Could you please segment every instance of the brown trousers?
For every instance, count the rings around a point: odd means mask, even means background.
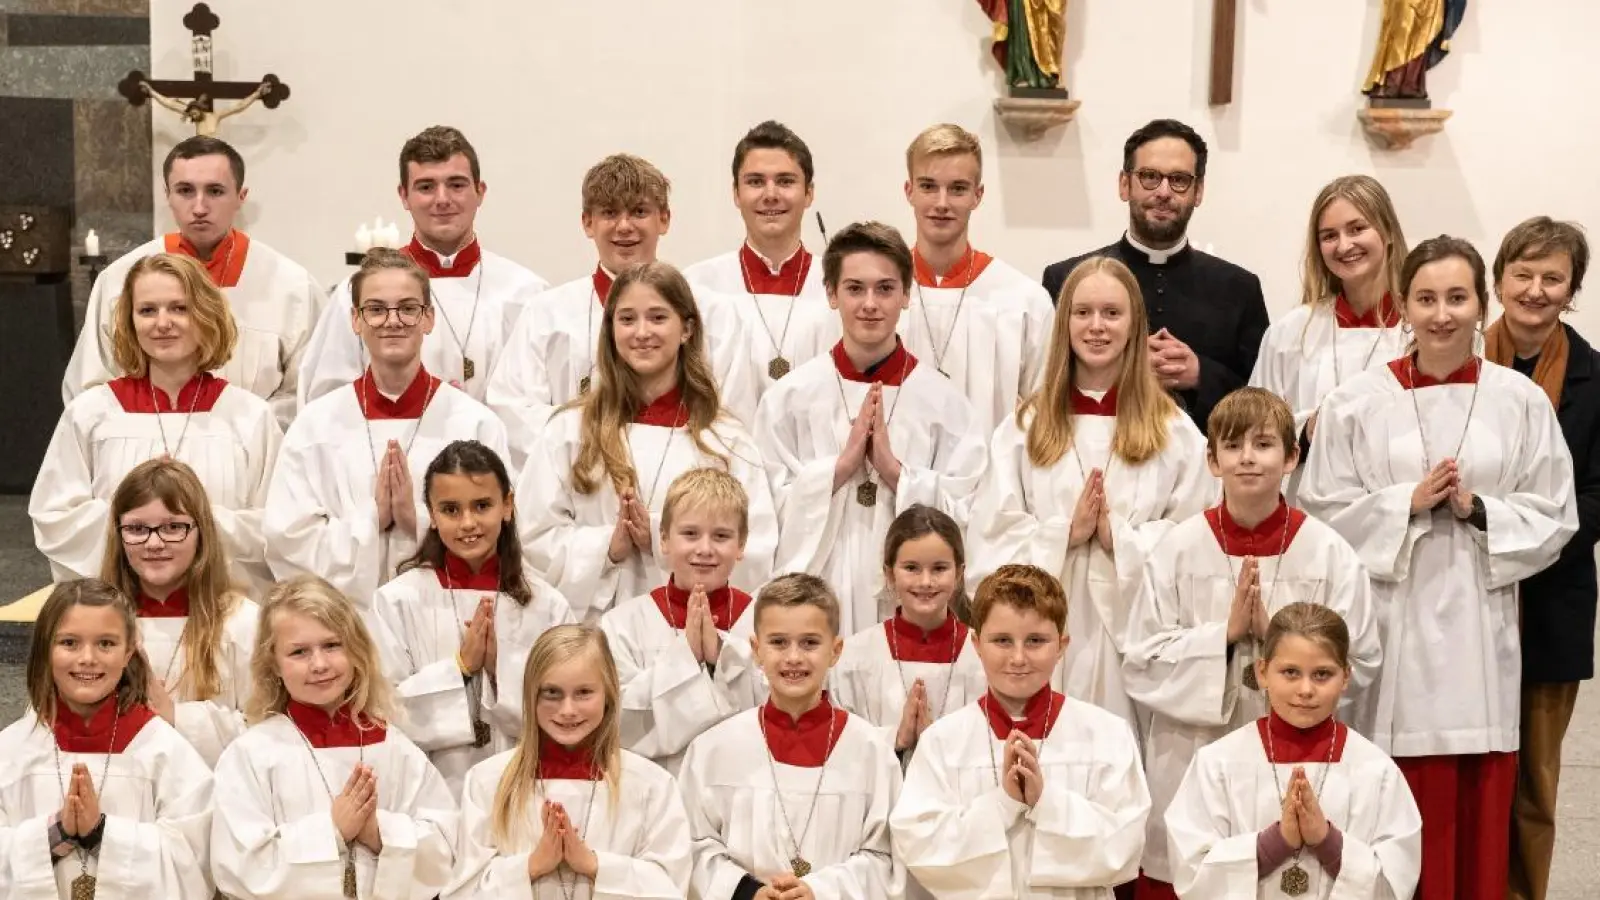
[[[1509,900],[1546,900],[1555,841],[1555,822],[1562,742],[1573,714],[1579,687],[1579,682],[1562,683],[1524,684],[1521,701],[1521,744],[1517,790],[1513,807],[1510,876],[1507,894]]]

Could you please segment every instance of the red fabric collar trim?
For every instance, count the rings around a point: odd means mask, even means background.
[[[1331,717],[1308,729],[1301,729],[1286,722],[1270,711],[1268,715],[1257,720],[1258,734],[1265,752],[1267,747],[1267,732],[1270,727],[1275,759],[1269,754],[1269,762],[1276,764],[1323,763],[1329,761],[1330,741],[1334,744],[1332,748],[1332,762],[1340,762],[1348,739],[1348,729]]]
[[[1033,740],[1042,740],[1052,732],[1065,703],[1065,696],[1046,686],[1029,699],[1024,708],[1024,718],[1015,721],[990,691],[980,697],[978,703],[984,713],[994,735],[998,740],[1005,740],[1013,730],[1018,730]]]
[[[250,249],[250,239],[246,234],[236,229],[230,229],[214,250],[209,260],[202,260],[197,249],[179,232],[164,234],[163,244],[165,252],[188,256],[202,263],[213,283],[221,288],[232,288],[237,286]]]
[[[481,261],[481,246],[476,238],[456,253],[449,268],[442,265],[441,255],[421,243],[420,238],[414,235],[410,242],[401,251],[427,272],[430,278],[461,278],[470,275]]]
[[[892,658],[898,661],[949,664],[953,662],[968,634],[968,627],[959,621],[953,613],[947,613],[945,621],[931,631],[926,631],[906,620],[898,608],[893,616],[884,622],[885,636],[889,643]]]
[[[208,373],[197,373],[181,388],[175,403],[164,391],[155,389],[148,375],[142,378],[119,377],[107,383],[124,412],[139,414],[168,413],[211,412],[228,384],[225,380]]]
[[[175,590],[164,600],[156,600],[141,592],[136,599],[138,618],[185,618],[189,616],[190,601],[185,587]]]
[[[391,400],[379,391],[369,366],[355,385],[358,400],[366,417],[370,421],[419,419],[423,413],[432,396],[436,393],[440,383],[439,379],[430,375],[424,367],[420,367],[412,382],[398,398]]]
[[[435,570],[441,587],[448,589],[498,592],[500,588],[500,563],[497,555],[492,555],[484,562],[480,571],[474,574],[466,561],[446,551],[444,567]]]
[[[799,296],[813,261],[813,255],[802,245],[781,265],[777,274],[773,274],[764,260],[746,243],[741,246],[739,258],[743,281],[748,293],[795,297]]]
[[[689,415],[686,405],[682,402],[680,389],[675,387],[639,410],[634,419],[635,424],[672,428],[685,427],[689,421]]]
[[[1227,511],[1225,503],[1205,510],[1204,516],[1219,544],[1229,556],[1268,558],[1278,556],[1281,548],[1286,552],[1306,519],[1306,515],[1302,509],[1290,507],[1281,496],[1277,508],[1265,519],[1253,528],[1246,529],[1238,524]]]
[[[706,592],[715,628],[727,632],[742,615],[752,600],[751,596],[728,585]],[[691,592],[677,586],[674,579],[670,576],[667,584],[652,591],[651,597],[672,628],[680,631],[687,621],[687,604]]]
[[[58,693],[56,703],[56,716],[52,728],[57,744],[61,750],[73,753],[122,753],[145,725],[156,718],[156,713],[146,705],[136,704],[124,712],[118,712],[118,693],[113,691],[99,706],[86,722],[72,711]],[[114,722],[115,743],[111,743]]]
[[[318,708],[290,700],[285,712],[314,748],[321,749],[369,746],[383,742],[386,737],[386,725],[362,714],[359,724],[352,716],[348,705],[341,707],[331,715]]]
[[[913,258],[914,278],[919,286],[934,288],[964,289],[971,286],[983,273],[993,261],[993,257],[989,254],[977,251],[969,246],[969,250],[942,278],[935,275],[918,248],[913,248]]]
[[[538,777],[542,779],[563,780],[598,781],[604,777],[603,769],[595,761],[593,745],[586,743],[570,749],[560,744],[541,731],[539,737]]]
[[[1414,353],[1389,362],[1388,367],[1403,388],[1409,390],[1433,386],[1448,385],[1474,384],[1478,381],[1482,368],[1482,359],[1476,356],[1471,357],[1468,361],[1442,379],[1438,379],[1421,372],[1416,366]]]
[[[1350,305],[1342,293],[1336,296],[1334,303],[1334,312],[1338,328],[1369,328],[1392,327],[1399,325],[1401,320],[1400,312],[1391,295],[1385,292],[1377,308],[1369,309],[1364,315],[1358,315]]]
[[[797,767],[819,767],[825,763],[841,737],[848,718],[847,711],[833,705],[828,692],[824,690],[818,705],[795,720],[777,708],[769,699],[759,710],[768,749],[776,762]]]
[[[1118,390],[1114,387],[1106,393],[1099,401],[1074,386],[1070,394],[1071,411],[1075,415],[1087,415],[1115,417],[1117,413]]]
[[[905,349],[903,343],[897,335],[895,349],[885,358],[872,366],[864,373],[856,369],[846,353],[842,340],[836,343],[830,352],[837,371],[842,378],[851,382],[872,383],[900,387],[917,365],[917,358]]]
[[[598,304],[604,309],[615,281],[598,263],[595,270],[591,277]]]

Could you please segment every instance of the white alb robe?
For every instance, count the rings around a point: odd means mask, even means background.
[[[1298,863],[1309,877],[1310,900],[1410,900],[1418,882],[1422,851],[1420,814],[1403,774],[1389,756],[1354,730],[1348,731],[1342,755],[1325,775],[1323,761],[1270,765],[1257,723],[1250,722],[1197,752],[1165,817],[1176,891],[1187,900],[1275,900],[1289,896],[1280,890],[1282,872],[1295,863],[1287,861],[1262,879],[1257,877],[1257,834],[1282,819],[1282,791],[1298,765],[1304,768],[1327,820],[1343,834],[1339,876],[1331,880],[1311,851],[1303,852]]]
[[[152,717],[109,763],[105,754],[57,753],[54,732],[30,712],[0,733],[0,897],[14,900],[69,900],[72,881],[83,873],[76,852],[53,864],[47,840],[49,820],[63,809],[63,783],[70,783],[73,765],[86,765],[106,823],[98,851],[87,854],[87,872],[98,879],[97,897],[160,900],[211,900],[213,889],[207,865],[214,788],[210,770],[192,747],[165,721]]]
[[[404,730],[443,775],[452,795],[459,797],[468,769],[495,754],[515,746],[523,733],[523,672],[534,642],[549,628],[575,621],[568,603],[556,589],[529,571],[524,574],[534,597],[526,608],[504,592],[463,587],[445,589],[436,570],[421,565],[401,574],[378,589],[367,617],[388,677],[406,711]],[[492,679],[484,672],[464,680],[456,661],[466,626],[484,595],[495,597],[496,664]],[[485,747],[473,747],[475,719],[491,725],[491,742]]]
[[[563,876],[573,885],[574,874],[569,871],[546,876],[536,884],[528,878],[529,857],[541,838],[540,811],[545,800],[561,803],[574,827],[599,860],[596,880],[576,877],[572,900],[673,900],[684,897],[689,889],[691,869],[689,824],[677,786],[670,774],[642,757],[624,750],[618,793],[611,797],[608,782],[573,778],[544,778],[528,801],[526,834],[512,848],[497,847],[492,834],[495,794],[513,753],[505,751],[472,768],[466,779],[456,872],[442,900],[481,898],[528,900],[565,895],[557,883]]]
[[[262,521],[268,486],[283,435],[267,401],[231,384],[224,386],[213,404],[189,413],[195,384],[216,385],[206,378],[181,391],[173,412],[128,411],[109,384],[97,384],[75,397],[64,410],[43,459],[28,506],[37,548],[49,559],[55,581],[100,576],[111,500],[124,477],[137,465],[168,453],[192,468],[206,491],[231,564],[230,573],[239,586],[256,594],[271,584]],[[129,390],[143,393],[147,381]]]
[[[638,480],[637,498],[650,512],[652,553],[633,552],[620,564],[610,563],[609,544],[619,516],[620,500],[610,480],[601,473],[595,493],[582,495],[573,488],[571,473],[581,445],[581,408],[560,411],[538,437],[517,484],[520,536],[531,567],[559,589],[580,621],[594,623],[617,602],[639,595],[667,579],[660,557],[660,524],[669,486],[676,477],[693,468],[710,466],[725,469],[745,487],[749,502],[749,532],[743,560],[732,570],[733,583],[763,585],[773,572],[773,553],[778,540],[778,524],[758,449],[741,424],[723,416],[702,439],[726,460],[703,454],[685,428],[636,423],[626,426],[626,439]]]
[[[458,802],[422,751],[392,726],[373,744],[313,749],[288,716],[276,714],[253,726],[225,750],[216,768],[218,805],[212,816],[211,849],[213,874],[221,894],[239,900],[341,900],[345,849],[331,816],[330,787],[335,796],[342,791],[357,764],[365,762],[376,774],[378,800],[375,814],[384,849],[377,855],[358,843],[353,847],[359,898],[371,900],[431,900],[442,890],[452,873],[459,820]]]
[[[1116,418],[1108,415],[1075,415],[1073,446],[1049,468],[1036,467],[1027,456],[1026,428],[1019,428],[1013,416],[993,433],[988,468],[973,503],[966,569],[969,591],[1002,564],[1031,563],[1058,577],[1069,597],[1067,630],[1071,640],[1051,684],[1060,692],[1110,710],[1139,729],[1134,707],[1126,693],[1121,668],[1129,619],[1144,578],[1144,567],[1150,553],[1176,523],[1196,514],[1216,500],[1218,486],[1205,465],[1205,438],[1181,410],[1174,410],[1169,420],[1167,445],[1151,460],[1133,466],[1111,454]],[[1093,537],[1077,548],[1068,549],[1071,517],[1091,469],[1103,470],[1115,551],[1108,554]]]
[[[1370,581],[1353,548],[1329,526],[1306,516],[1281,557],[1277,553],[1283,537],[1276,513],[1254,542],[1228,521],[1231,558],[1224,556],[1211,520],[1218,512],[1214,509],[1177,524],[1150,556],[1145,586],[1133,612],[1123,670],[1128,695],[1151,714],[1145,735],[1146,769],[1153,802],[1142,869],[1149,877],[1172,882],[1163,817],[1197,750],[1267,713],[1265,694],[1242,686],[1243,668],[1253,665],[1257,654],[1242,645],[1229,652],[1227,626],[1237,574],[1244,564],[1243,548],[1257,549],[1262,599],[1269,617],[1291,603],[1308,602],[1328,607],[1345,619],[1350,635],[1351,682],[1341,703],[1344,720],[1361,728],[1361,702],[1378,673],[1382,655]]]
[[[237,325],[238,339],[232,358],[215,373],[240,388],[269,401],[281,428],[286,428],[295,416],[298,369],[327,300],[325,291],[306,269],[252,236],[237,285],[223,289]],[[122,375],[114,360],[112,350],[112,324],[116,302],[124,287],[126,276],[138,260],[165,251],[167,237],[160,237],[136,248],[109,265],[95,281],[88,300],[84,321],[63,379],[63,400],[69,403],[83,391]]]
[[[923,680],[930,705],[930,717],[936,721],[976,700],[987,691],[986,676],[966,626],[960,626],[954,659],[924,659],[932,655],[913,645],[919,641],[906,633],[919,630],[894,616],[847,638],[840,659],[830,673],[831,695],[840,705],[882,729],[893,747],[910,689],[918,678]],[[898,626],[902,629],[891,646],[890,631]],[[931,639],[942,646],[947,644],[936,635]],[[899,647],[898,660],[894,648]]]
[[[883,584],[882,546],[888,527],[899,514],[916,503],[938,508],[963,522],[986,463],[984,428],[970,405],[953,384],[922,359],[912,361],[902,384],[894,384],[904,364],[893,355],[877,367],[886,378],[881,396],[893,451],[902,466],[898,489],[891,489],[875,470],[870,478],[877,486],[875,506],[862,506],[856,497],[868,476],[860,469],[835,491],[834,469],[872,382],[843,377],[835,358],[844,358],[841,346],[802,365],[767,392],[758,411],[756,434],[778,509],[780,525],[776,572],[806,572],[824,578],[836,593],[841,607],[841,630],[851,635],[882,621],[893,609],[879,607]],[[894,353],[914,359],[901,348]]]
[[[263,520],[272,572],[281,579],[308,572],[329,581],[363,609],[369,608],[375,590],[392,577],[396,566],[417,551],[419,535],[402,534],[398,525],[381,532],[375,498],[376,471],[390,439],[396,440],[407,454],[419,532],[426,529],[429,518],[424,502],[424,476],[431,461],[453,440],[476,439],[505,459],[507,451],[503,426],[485,407],[449,384],[439,384],[420,418],[366,420],[355,386],[348,385],[309,404],[286,434],[277,469],[270,484]],[[375,388],[366,395],[369,403],[380,402]],[[418,378],[429,375],[424,367]]]
[[[1449,383],[1407,391],[1389,366],[1366,372],[1336,389],[1324,402],[1300,496],[1308,512],[1323,519],[1351,543],[1371,577],[1383,651],[1369,733],[1376,745],[1397,757],[1517,751],[1522,671],[1516,584],[1551,564],[1577,529],[1572,462],[1552,405],[1531,380],[1493,363],[1473,361],[1482,368],[1474,401],[1474,383]],[[1455,452],[1460,440],[1458,464],[1463,489],[1480,497],[1486,511],[1486,533],[1455,517],[1448,502],[1419,516],[1410,514],[1411,495],[1428,468]],[[1428,443],[1429,465],[1424,467],[1423,436]]]
[[[426,369],[483,403],[491,373],[522,310],[544,299],[539,296],[549,285],[544,279],[509,259],[483,250],[478,265],[465,277],[430,277],[434,314],[434,329],[423,338],[422,359]],[[299,400],[301,407],[356,380],[369,364],[364,347],[351,322],[354,309],[348,276],[333,290],[300,363]],[[474,360],[474,378],[464,379],[464,359]]]
[[[1044,789],[1033,808],[1011,799],[998,784],[996,770],[1004,761],[1004,741],[995,737],[988,716],[976,701],[935,722],[924,734],[909,764],[904,788],[890,818],[896,857],[904,863],[911,879],[940,900],[979,900],[983,898],[1023,898],[1029,900],[1111,900],[1113,886],[1136,878],[1150,803],[1135,737],[1126,722],[1102,709],[1064,697],[1064,706],[1038,751]]]
[[[968,286],[964,277],[937,279],[919,265],[917,283],[910,289],[911,306],[902,312],[897,327],[908,349],[929,369],[942,369],[972,405],[982,429],[990,433],[1004,420],[1014,416],[1018,403],[1038,388],[1055,320],[1055,307],[1038,280],[997,259],[992,259]]]
[[[179,681],[185,674],[187,666],[180,643],[188,618],[140,616],[138,620],[142,645],[154,677],[163,680],[174,701],[174,726],[182,737],[200,754],[208,767],[215,765],[225,747],[245,731],[246,725],[242,710],[253,688],[250,667],[255,645],[260,611],[256,603],[243,596],[237,596],[233,611],[225,621],[216,658],[220,692],[207,700],[193,700],[178,692]]]
[[[760,707],[739,713],[698,737],[689,747],[679,778],[693,839],[694,872],[689,896],[698,900],[729,898],[746,873],[766,882],[774,873],[790,872],[795,849],[813,868],[803,879],[818,900],[899,900],[905,889],[905,870],[892,852],[888,818],[901,789],[901,771],[892,746],[879,729],[851,714],[840,732],[824,767],[793,766],[771,760],[758,718],[764,710]]]

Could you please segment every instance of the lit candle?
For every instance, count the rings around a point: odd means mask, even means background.
[[[373,234],[368,225],[363,222],[355,232],[355,245],[357,250],[364,253],[372,248],[374,241]]]
[[[381,216],[375,218],[371,233],[372,237],[372,246],[377,247],[386,247],[387,245],[384,239],[385,233],[383,220]]]
[[[400,229],[396,223],[392,222],[386,226],[386,236],[390,247],[399,248],[402,242]]]
[[[86,234],[84,246],[86,256],[95,257],[100,255],[100,240],[95,230],[91,229]]]

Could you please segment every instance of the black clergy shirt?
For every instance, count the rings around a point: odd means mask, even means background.
[[[1269,319],[1259,278],[1246,269],[1186,245],[1158,264],[1124,237],[1110,246],[1048,266],[1043,273],[1043,285],[1055,303],[1070,272],[1082,261],[1092,256],[1110,256],[1127,264],[1141,287],[1152,334],[1165,328],[1199,357],[1199,379],[1195,388],[1174,394],[1203,433],[1211,410],[1228,393],[1246,385],[1253,370]]]

